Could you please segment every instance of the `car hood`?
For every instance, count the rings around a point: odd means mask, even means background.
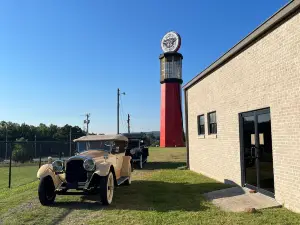
[[[94,150],[90,150],[83,152],[78,155],[79,156],[89,158],[93,158],[104,157],[105,154],[109,154],[108,153],[104,151]]]
[[[93,150],[89,150],[84,152],[83,152],[77,155],[73,156],[68,159],[68,161],[75,160],[82,160],[89,159],[89,158],[93,159],[97,162],[101,162],[106,160],[104,160],[104,155],[109,153],[103,151]]]

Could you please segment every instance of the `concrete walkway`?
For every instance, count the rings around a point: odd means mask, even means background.
[[[222,210],[232,212],[252,212],[256,209],[272,208],[277,207],[282,207],[275,199],[259,193],[250,193],[248,188],[234,187],[232,188],[224,189],[207,193],[204,194],[204,197],[210,201],[215,205],[221,208]]]

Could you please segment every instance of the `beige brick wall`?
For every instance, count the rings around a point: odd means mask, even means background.
[[[272,132],[275,188],[275,198],[288,208],[300,213],[300,28],[300,13],[290,19],[256,43],[188,90],[188,105],[189,147],[190,153],[189,157],[191,170],[204,174],[223,182],[229,180],[241,185],[240,147],[239,138],[239,127],[238,114],[244,112],[262,108],[270,107]],[[217,110],[218,134],[216,139],[207,135],[207,113]],[[206,134],[204,139],[198,137],[197,130],[197,116],[201,114],[205,114],[205,128]]]

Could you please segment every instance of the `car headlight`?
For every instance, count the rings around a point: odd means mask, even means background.
[[[64,162],[61,160],[55,160],[52,164],[53,170],[56,172],[62,172],[64,169]]]
[[[93,171],[95,168],[95,163],[93,159],[86,159],[83,164],[84,169],[88,171]]]

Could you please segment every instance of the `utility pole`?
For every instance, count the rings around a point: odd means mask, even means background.
[[[84,123],[88,124],[85,126],[87,126],[86,135],[88,135],[89,131],[88,133],[89,129],[89,127],[90,119],[89,121],[90,113],[86,113],[88,114],[85,114],[86,120],[84,120]]]
[[[127,124],[128,126],[128,133],[130,133],[130,114],[128,114]]]
[[[35,136],[35,140],[34,144],[35,148],[35,159],[36,157],[36,134]]]
[[[125,92],[121,93],[120,94],[120,90],[118,87],[117,92],[117,134],[121,133],[119,131],[119,118],[120,106],[120,102],[119,104],[120,100],[120,96],[121,94],[124,95],[125,95]]]
[[[71,153],[72,145],[71,147],[72,143],[72,136],[71,138],[72,132],[72,127],[70,127],[69,138],[69,155],[71,158]]]

